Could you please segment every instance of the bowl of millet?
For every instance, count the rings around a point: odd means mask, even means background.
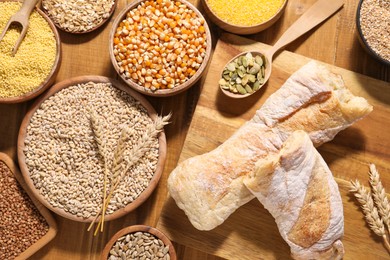
[[[12,54],[12,50],[20,34],[21,27],[17,26],[10,26],[0,44],[0,103],[17,103],[26,101],[34,98],[43,93],[54,81],[59,69],[61,58],[61,47],[59,34],[51,20],[39,9],[35,8],[30,16],[28,30],[15,55]],[[19,10],[22,4],[16,1],[0,1],[0,32],[2,32],[9,18]]]
[[[143,96],[115,79],[92,75],[77,77],[59,82],[52,87],[33,104],[22,121],[18,138],[18,160],[24,178],[36,197],[48,208],[59,215],[78,222],[90,222],[90,230],[96,222],[96,230],[100,229],[104,222],[118,218],[134,210],[147,200],[157,186],[163,170],[166,156],[166,141],[163,127],[168,124],[170,115],[160,116]]]
[[[113,24],[109,38],[109,49],[111,62],[119,76],[132,88],[146,95],[159,97],[175,95],[186,90],[197,82],[202,77],[209,60],[212,46],[210,30],[202,14],[190,3],[184,0],[156,0],[152,1],[138,0],[131,3],[118,15]]]
[[[202,0],[203,6],[207,15],[212,22],[224,30],[235,34],[244,35],[254,34],[263,31],[271,26],[280,18],[284,11],[287,4],[287,0],[232,0],[227,2],[223,0]]]
[[[356,23],[358,39],[364,50],[375,59],[385,65],[390,66],[390,1],[382,0],[361,0],[358,5],[356,16]]]
[[[144,225],[134,225],[122,229],[113,236],[106,245],[102,253],[101,258],[103,260],[130,259],[146,259],[169,260],[176,260],[177,258],[176,253],[171,241],[166,235],[156,228]]]

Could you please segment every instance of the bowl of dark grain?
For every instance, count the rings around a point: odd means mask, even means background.
[[[61,58],[61,47],[59,35],[54,25],[48,17],[39,9],[35,8],[30,17],[28,30],[17,52],[13,55],[12,50],[20,34],[20,30],[19,26],[10,26],[0,44],[0,103],[17,103],[26,101],[34,98],[43,93],[54,81],[59,69]],[[19,10],[22,4],[16,1],[4,1],[0,0],[0,32],[2,32],[9,18]]]
[[[59,29],[66,32],[76,34],[82,34],[91,32],[96,30],[105,24],[110,18],[115,10],[117,4],[117,0],[89,0],[85,1],[73,0],[42,0],[41,5],[42,10],[46,13],[56,26]]]
[[[140,225],[133,225],[125,228],[119,231],[112,237],[103,250],[101,258],[103,260],[126,259],[147,259],[170,260],[176,260],[177,258],[175,250],[169,238],[159,230],[150,226]]]
[[[381,63],[390,66],[390,32],[389,28],[390,24],[390,1],[374,0],[361,0],[358,5],[356,16],[356,23],[358,38],[360,43],[365,51]]]
[[[151,194],[159,182],[164,166],[166,155],[166,143],[164,127],[168,122],[170,115],[160,116],[143,96],[117,80],[99,76],[82,76],[63,81],[56,84],[33,104],[22,121],[18,138],[18,160],[24,179],[40,202],[57,214],[72,220],[82,222],[91,222],[91,226],[96,222],[99,228],[104,222],[118,218],[132,211],[142,204]]]
[[[47,244],[56,236],[57,230],[55,221],[51,214],[32,194],[26,185],[18,168],[11,158],[6,154],[0,152],[0,207],[1,217],[0,240],[0,259],[27,259]]]
[[[233,0],[228,2],[221,0],[202,0],[203,6],[207,15],[211,21],[224,30],[236,34],[245,35],[258,33],[270,27],[280,18],[284,11],[287,4],[287,0],[274,0],[252,1]]]
[[[109,38],[109,49],[111,62],[119,76],[133,89],[146,95],[159,97],[175,95],[186,90],[192,86],[202,77],[209,60],[212,46],[210,30],[202,14],[190,3],[184,0],[169,0],[153,1],[137,0],[129,4],[117,17],[113,23]]]

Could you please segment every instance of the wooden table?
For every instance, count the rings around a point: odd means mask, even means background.
[[[169,174],[177,164],[196,105],[202,89],[203,80],[187,91],[176,96],[165,98],[157,98],[147,97],[159,114],[165,114],[169,111],[173,112],[172,123],[164,129],[167,137],[168,153],[164,173],[157,189],[144,205],[128,215],[105,225],[105,232],[94,237],[92,232],[87,231],[88,225],[71,221],[55,215],[58,225],[58,233],[55,239],[31,258],[34,259],[98,259],[103,248],[113,234],[124,227],[135,224],[144,224],[156,226],[162,209],[168,195],[166,184]],[[359,44],[356,33],[355,16],[358,0],[346,0],[343,9],[315,30],[285,48],[292,52],[374,78],[388,82],[390,81],[390,68],[382,65],[367,55]],[[108,35],[113,20],[130,0],[119,0],[116,11],[108,24],[96,31],[85,35],[76,35],[60,32],[63,50],[63,57],[61,67],[56,82],[76,76],[83,75],[100,75],[118,78],[108,57]],[[0,105],[0,116],[1,120],[0,133],[0,151],[8,154],[16,161],[16,147],[18,130],[23,117],[31,102],[11,105]],[[258,34],[249,36],[257,41],[272,45],[280,36],[315,0],[289,0],[285,12],[279,21],[270,28]],[[179,259],[222,259],[192,248],[175,243]],[[221,34],[221,30],[209,22],[213,32],[214,47]],[[191,0],[200,10],[204,13],[200,1],[196,0]],[[389,154],[385,154],[385,158],[389,158]]]

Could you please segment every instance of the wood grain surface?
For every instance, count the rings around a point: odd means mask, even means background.
[[[343,241],[346,253],[344,259],[356,259],[363,254],[370,259],[386,259],[388,255],[379,240],[372,239],[371,234],[365,225],[362,213],[349,192],[348,181],[358,179],[364,183],[368,180],[368,163],[375,163],[382,174],[382,180],[385,186],[390,185],[390,163],[389,159],[390,141],[386,138],[390,132],[390,124],[381,124],[381,119],[390,112],[390,84],[330,65],[325,65],[333,72],[342,75],[346,85],[354,94],[366,98],[374,107],[373,113],[337,135],[335,139],[318,149],[328,164],[338,182],[343,201],[345,220],[345,235]],[[224,96],[218,86],[218,81],[224,64],[239,52],[253,49],[267,50],[269,46],[230,34],[222,34],[214,52],[213,60],[210,66],[203,88],[179,161],[210,151],[226,140],[247,120],[251,118],[269,96],[283,84],[291,74],[307,63],[310,59],[300,55],[285,51],[276,57],[270,81],[260,92],[246,98],[244,103],[242,99],[234,99]],[[228,259],[254,259],[259,257],[263,259],[289,259],[289,247],[282,239],[273,218],[257,200],[253,200],[236,211],[221,225],[212,231],[197,231],[190,223],[184,213],[176,205],[173,199],[168,199],[161,216],[158,227],[167,233],[173,240]],[[380,98],[369,94],[372,89],[381,94]],[[376,153],[381,147],[385,150],[380,156]]]
[[[144,224],[156,227],[167,198],[166,180],[172,170],[177,165],[190,124],[197,124],[199,119],[193,116],[194,109],[217,105],[216,101],[205,93],[204,77],[198,83],[186,91],[175,96],[162,98],[146,97],[160,115],[173,111],[172,123],[165,128],[167,140],[167,158],[164,171],[158,187],[147,201],[135,211],[119,219],[107,223],[104,233],[94,237],[92,232],[87,232],[88,224],[78,223],[55,215],[58,226],[57,236],[46,246],[34,255],[30,259],[98,259],[105,245],[114,234],[124,227],[135,224]],[[379,79],[386,82],[390,82],[390,68],[379,63],[366,54],[358,42],[355,23],[355,16],[358,0],[346,0],[343,9],[311,32],[286,47],[289,51],[364,75],[360,78],[363,85],[371,81],[368,77]],[[351,178],[358,177],[366,181],[366,165],[362,166],[358,158],[365,155],[374,162],[378,163],[379,170],[384,174],[389,172],[388,162],[390,155],[388,148],[389,137],[384,128],[388,125],[388,115],[384,109],[375,123],[375,132],[367,134],[364,130],[371,115],[346,131],[338,135],[335,141],[322,146],[320,151],[333,170],[335,166],[343,170],[335,173],[338,178],[347,172],[351,174]],[[118,79],[109,58],[108,43],[109,32],[113,21],[119,13],[132,0],[118,0],[117,8],[110,20],[97,30],[90,33],[79,35],[71,34],[60,31],[62,50],[62,59],[56,82],[82,75],[100,75]],[[18,131],[23,118],[33,101],[19,104],[0,104],[0,151],[9,155],[13,160],[18,161],[16,152]],[[315,0],[288,0],[285,11],[279,20],[265,31],[247,37],[271,46],[297,18],[315,2]],[[362,219],[362,215],[357,205],[343,194],[346,203],[352,203],[351,210],[355,212],[354,226],[346,226],[346,234],[351,234],[351,239],[368,242],[360,250],[367,252],[374,250],[383,257],[385,251],[380,242],[369,230]],[[175,248],[179,259],[196,259],[217,260],[221,254],[212,250],[204,242],[204,247],[199,250],[199,241],[188,246],[175,239]],[[280,242],[273,244],[273,240],[251,241],[251,246],[260,244],[269,254],[286,255],[287,247],[276,232],[275,225],[268,227],[271,233],[264,233],[264,226],[247,226],[243,220],[241,228],[250,229],[257,228],[264,238],[272,238]],[[208,136],[216,131],[223,133],[220,141],[227,139],[232,131],[241,125],[243,121],[251,117],[251,111],[256,101],[237,104],[238,113],[233,116],[239,120],[229,120],[229,125],[224,130],[220,124],[214,125],[212,129],[205,128],[205,132]],[[386,104],[386,92],[380,87],[371,87],[367,86],[362,93],[379,103]],[[214,48],[223,31],[210,22]],[[196,142],[197,152],[211,148],[219,143],[208,144],[202,139]],[[271,223],[270,215],[260,208],[253,217],[260,220],[260,214],[266,218],[261,223]],[[374,151],[374,154],[366,154],[368,144],[365,140],[369,136],[377,137],[375,143],[369,143],[369,151]],[[353,149],[339,149],[340,144],[352,142]],[[197,236],[191,232],[191,226],[187,224],[185,235],[190,234],[194,241]],[[225,258],[240,259],[241,252],[237,249],[233,255]],[[195,5],[204,13],[200,0],[190,0]],[[221,113],[217,111],[209,115],[221,119]],[[242,233],[230,231],[237,237],[245,237]],[[283,79],[272,77],[272,81],[282,83]],[[222,244],[225,238],[219,237],[216,243]],[[390,181],[385,181],[385,188],[390,189]],[[240,243],[244,244],[250,238],[246,237]],[[214,72],[210,69],[205,76]],[[354,233],[349,230],[360,230]],[[184,152],[181,156],[188,156]],[[198,100],[202,92],[202,98]],[[213,55],[212,60],[217,56]]]

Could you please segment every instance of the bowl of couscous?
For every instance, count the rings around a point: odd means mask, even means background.
[[[34,98],[42,93],[53,83],[58,72],[61,58],[61,47],[59,35],[54,25],[48,17],[39,9],[35,8],[32,13],[29,20],[29,26],[25,37],[15,55],[12,55],[12,49],[21,32],[19,26],[10,26],[0,44],[0,82],[0,103],[17,103],[26,101]],[[16,1],[0,1],[0,31],[2,32],[7,22],[11,16],[19,10],[22,4]]]
[[[278,20],[282,14],[287,4],[287,0],[233,0],[228,2],[221,0],[202,0],[206,13],[210,20],[222,29],[235,34],[245,35],[257,33],[268,28]]]
[[[166,0],[150,1],[138,0],[131,3],[118,15],[113,24],[109,38],[109,49],[111,61],[117,73],[129,86],[137,91],[147,95],[160,97],[174,95],[186,90],[197,82],[203,74],[210,58],[211,50],[211,34],[208,26],[202,14],[191,4],[184,0]]]

